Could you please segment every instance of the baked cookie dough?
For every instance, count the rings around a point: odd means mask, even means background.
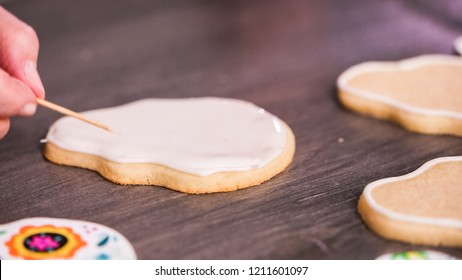
[[[394,122],[401,125],[411,131],[428,134],[446,134],[462,136],[462,61],[461,57],[442,55],[426,55],[395,62],[367,62],[351,67],[340,75],[337,81],[338,92],[341,103],[347,108],[365,115]]]
[[[116,107],[84,112],[83,115],[109,126],[114,132],[108,132],[69,117],[64,117],[55,122],[50,128],[46,138],[45,157],[54,163],[90,169],[98,172],[107,179],[118,184],[137,185],[157,185],[183,192],[196,194],[231,191],[257,185],[283,171],[292,161],[295,150],[295,138],[289,126],[272,114],[248,102],[233,99],[208,97],[208,98],[172,99],[146,99]]]
[[[358,205],[358,211],[365,223],[375,232],[381,236],[387,238],[417,244],[436,246],[445,246],[462,247],[462,205],[461,201],[462,195],[462,156],[446,157],[431,160],[415,171],[403,176],[383,179],[374,182],[366,186],[360,198]]]

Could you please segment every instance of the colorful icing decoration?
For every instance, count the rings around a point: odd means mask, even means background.
[[[73,232],[72,229],[65,227],[56,227],[51,225],[38,226],[40,227],[28,226],[22,227],[18,233],[14,235],[10,240],[5,243],[11,255],[17,257],[21,257],[25,259],[47,259],[72,258],[77,250],[87,245],[79,236],[79,235]]]
[[[406,251],[404,252],[385,254],[377,258],[377,260],[454,260],[455,258],[446,254],[438,252],[432,251]]]
[[[0,236],[0,254],[3,259],[136,259],[136,255],[130,243],[118,232],[105,226],[93,223],[75,220],[47,218],[29,218],[16,221],[8,224],[0,225],[0,232],[5,233]]]
[[[104,235],[102,239],[98,242],[97,246],[101,247],[102,246],[106,245],[108,242],[110,237],[108,235]]]
[[[462,55],[462,36],[458,38],[457,38],[454,43],[454,47],[457,52],[461,55]]]
[[[231,99],[209,98],[171,99],[145,99],[117,107],[84,112],[85,116],[104,123],[116,132],[110,133],[69,117],[61,118],[52,125],[46,137],[47,142],[66,150],[94,155],[118,163],[157,163],[186,173],[204,176],[219,172],[234,171],[246,171],[263,167],[283,152],[286,142],[286,131],[280,120],[263,109],[244,101]]]

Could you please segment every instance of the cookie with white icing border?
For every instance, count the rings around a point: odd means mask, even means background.
[[[341,103],[347,108],[365,115],[394,122],[412,131],[427,134],[446,134],[462,136],[462,61],[461,57],[442,55],[425,55],[396,62],[368,62],[359,64],[348,69],[340,75],[337,81],[338,93]]]
[[[383,179],[374,182],[366,186],[360,198],[358,205],[358,210],[365,223],[375,232],[385,238],[423,245],[462,247],[462,205],[461,201],[462,195],[462,156],[446,157],[431,160],[415,171],[403,176]]]
[[[462,36],[458,38],[457,38],[454,43],[454,47],[457,52],[461,55],[462,55]]]
[[[289,126],[272,114],[248,102],[233,99],[219,98],[190,98],[186,99],[146,99],[116,107],[84,112],[83,115],[106,124],[116,132],[108,132],[68,117],[61,118],[51,126],[47,135],[44,154],[46,158],[55,163],[95,170],[107,179],[118,184],[163,186],[178,191],[195,194],[231,191],[257,185],[283,171],[292,161],[295,149],[295,138]]]

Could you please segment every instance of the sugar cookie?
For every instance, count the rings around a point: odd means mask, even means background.
[[[415,171],[403,176],[383,179],[374,182],[366,186],[360,198],[358,205],[358,210],[362,218],[371,229],[383,237],[411,243],[436,246],[438,245],[462,247],[462,205],[461,201],[462,195],[462,156],[456,157],[445,157],[431,160]]]
[[[0,259],[109,259],[126,259],[124,260],[136,259],[135,251],[129,241],[122,235],[118,232],[108,227],[98,224],[83,221],[64,219],[46,218],[38,217],[24,219],[6,224],[0,225]]]
[[[339,97],[344,106],[354,111],[380,119],[389,120],[399,124],[412,131],[429,134],[448,134],[462,136],[462,61],[461,57],[442,55],[426,55],[395,62],[367,62],[352,67],[341,74],[337,81]]]
[[[121,184],[146,185],[157,185],[188,193],[206,193],[230,191],[260,184],[284,170],[292,161],[295,149],[295,138],[290,128],[282,121],[265,110],[245,101],[222,98],[191,98],[189,99],[147,99],[112,108],[101,109],[82,113],[90,118],[109,125],[116,133],[105,131],[68,117],[63,117],[51,126],[46,138],[45,157],[55,163],[92,169],[111,181]]]

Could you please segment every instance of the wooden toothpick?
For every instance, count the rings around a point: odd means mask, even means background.
[[[69,116],[80,120],[108,131],[112,131],[111,130],[107,125],[89,119],[78,113],[73,111],[66,108],[50,102],[43,99],[37,99],[37,103],[42,106],[58,112],[67,116]]]

